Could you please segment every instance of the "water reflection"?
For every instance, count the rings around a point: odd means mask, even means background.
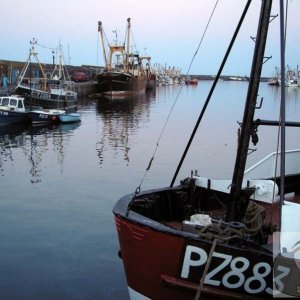
[[[99,98],[97,104],[97,111],[102,120],[102,126],[100,136],[98,141],[96,144],[96,149],[100,165],[103,163],[105,154],[110,154],[115,157],[119,156],[119,152],[121,152],[123,158],[128,164],[130,159],[129,155],[130,149],[130,143],[129,138],[133,136],[139,127],[141,122],[149,121],[150,117],[149,109],[151,104],[151,99],[155,99],[155,90],[146,94],[123,99],[111,99]]]
[[[73,135],[73,132],[81,123],[74,123],[72,124],[55,124],[35,126],[24,124],[12,125],[0,128],[0,150],[1,154],[0,161],[0,166],[1,174],[4,175],[14,163],[15,160],[19,160],[24,161],[24,157],[26,158],[29,163],[29,173],[31,176],[31,183],[37,183],[41,182],[42,172],[43,168],[41,165],[50,147],[54,154],[56,152],[56,162],[61,168],[62,173],[64,154],[64,145],[70,134]],[[24,162],[22,170],[18,170],[23,173],[23,170],[28,165]]]
[[[82,123],[43,126],[15,125],[0,129],[0,175],[8,177],[8,182],[15,180],[37,183],[55,178],[63,172],[65,176],[69,170],[76,172],[74,161],[84,158],[85,165],[87,169],[99,164],[103,170],[104,160],[107,166],[128,164],[134,161],[136,166],[147,165],[151,152],[154,147],[180,86],[170,86],[168,87],[157,87],[156,91],[142,96],[121,100],[114,100],[85,98],[81,100],[80,107],[82,114]],[[230,93],[230,111],[227,101],[216,101],[211,103],[203,124],[200,128],[201,143],[195,140],[190,157],[204,151],[206,158],[199,162],[203,168],[203,172],[214,172],[211,162],[217,158],[217,150],[222,146],[223,155],[226,159],[227,173],[231,175],[232,162],[236,144],[236,120],[241,121],[242,111],[242,102],[239,96],[240,92],[246,92],[246,83],[222,82],[215,99],[223,99],[224,90]],[[181,96],[170,120],[159,150],[160,162],[176,164],[179,156],[184,147],[181,137],[185,140],[189,137],[201,106],[200,100],[205,98],[206,92],[211,86],[211,82],[203,82],[196,88],[183,87]],[[279,109],[280,89],[262,83],[258,98],[264,97],[263,108],[257,110],[255,118],[274,120],[278,119]],[[287,88],[286,93],[286,112],[288,121],[298,121],[300,108],[299,95],[300,89]],[[260,141],[258,148],[267,153],[273,152],[275,128],[268,128],[261,126],[258,132]],[[288,145],[294,146],[299,139],[292,128],[287,128],[287,135]],[[265,156],[257,152],[248,157],[257,162],[256,156]],[[189,170],[193,163],[191,158],[186,164]],[[238,116],[233,119],[231,113],[235,113]],[[87,155],[89,148],[93,152]],[[170,149],[179,149],[171,152]],[[212,151],[207,149],[217,149]]]
[[[286,87],[285,92],[285,96],[287,101],[290,101],[299,99],[299,88],[297,87]],[[273,97],[273,99],[280,100],[281,90],[279,86],[267,86],[268,90],[269,90]]]
[[[3,175],[5,167],[3,166],[7,163],[11,163],[14,161],[13,154],[13,148],[15,148],[22,147],[25,143],[25,139],[24,135],[26,131],[26,129],[23,124],[15,124],[10,126],[0,127],[0,166],[1,174]]]
[[[300,90],[299,88],[291,87],[286,87],[285,91],[286,109],[286,120],[289,121],[299,121],[299,111],[300,107],[299,102],[300,94]],[[268,97],[272,99],[274,104],[277,108],[276,113],[278,114],[273,116],[278,118],[278,116],[280,107],[281,91],[280,87],[274,86],[265,85],[263,90],[263,94],[265,99],[266,99],[264,102],[268,101]],[[265,107],[268,104],[264,104]]]
[[[299,100],[299,88],[288,87],[287,89],[286,87],[286,99],[290,101],[293,104],[295,104],[297,100],[298,98]]]
[[[28,158],[31,163],[30,173],[32,176],[31,183],[37,183],[41,181],[42,169],[41,165],[43,160],[43,156],[46,156],[46,153],[49,149],[51,147],[54,154],[56,154],[56,161],[52,160],[60,167],[60,171],[62,174],[63,170],[65,153],[64,152],[65,143],[68,138],[68,133],[73,132],[73,130],[80,126],[81,123],[74,123],[70,124],[54,124],[43,126],[32,126],[30,129],[30,152]]]

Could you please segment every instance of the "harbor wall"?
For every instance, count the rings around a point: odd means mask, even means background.
[[[9,93],[13,93],[15,86],[17,85],[18,77],[25,65],[25,62],[19,61],[14,61],[0,60],[0,95]],[[90,80],[82,82],[74,82],[75,89],[78,94],[78,97],[82,97],[90,95],[95,93],[95,89],[96,87],[94,79],[96,75],[100,72],[103,67],[84,65],[80,66],[66,65],[66,68],[72,80],[73,72],[84,72]],[[43,64],[43,68],[47,78],[50,78],[54,65],[52,64]],[[37,63],[32,63],[32,72],[34,75],[34,77],[42,77],[41,73],[40,68]],[[4,78],[8,78],[8,87],[3,84]]]
[[[96,93],[96,82],[94,81],[87,81],[89,82],[75,83],[75,91],[77,92],[78,96],[79,97],[83,97],[91,95]]]

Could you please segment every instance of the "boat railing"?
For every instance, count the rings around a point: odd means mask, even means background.
[[[273,152],[245,171],[244,175],[244,179],[242,183],[242,188],[253,188],[255,192],[251,195],[251,199],[269,203],[272,203],[274,196],[277,196],[279,190],[277,180],[272,179],[276,177],[279,178],[280,170],[280,153]],[[202,177],[203,176],[193,175],[193,177],[196,181],[197,186],[229,194],[231,189],[232,181],[225,179],[214,179]],[[285,171],[286,175],[295,175],[299,177],[300,173],[300,149],[286,151],[285,164]],[[296,182],[296,188],[298,188],[298,184]]]
[[[20,87],[22,87],[41,90],[46,91],[47,89],[47,87],[45,83],[40,80],[37,79],[33,80],[30,81],[30,80],[25,79],[18,83],[19,88]]]
[[[65,89],[66,91],[66,85],[62,84],[50,84],[49,86],[51,90],[56,89],[56,90],[61,89]]]
[[[251,167],[247,169],[244,173],[244,178],[248,179],[261,178],[271,178],[280,176],[280,153],[273,152],[261,160]],[[285,162],[285,175],[291,175],[300,174],[300,149],[295,149],[293,150],[286,151]]]
[[[65,82],[63,83],[55,84],[51,84],[49,85],[50,89],[62,89],[66,91],[69,89],[71,89],[75,86],[71,83]]]

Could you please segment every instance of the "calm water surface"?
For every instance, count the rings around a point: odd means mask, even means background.
[[[151,168],[142,184],[141,189],[168,186],[170,182],[212,82],[206,81],[194,86],[177,86],[161,87],[144,97],[123,101],[107,102],[89,98],[80,100],[78,109],[82,114],[82,122],[78,124],[41,127],[22,126],[0,129],[0,163],[1,185],[0,209],[0,299],[128,299],[126,280],[121,261],[117,255],[119,248],[112,212],[113,205],[122,195],[133,192],[140,183],[159,139],[158,146]],[[238,122],[242,119],[244,101],[246,96],[247,82],[220,82],[177,180],[187,177],[192,169],[197,169],[200,174],[217,178],[229,178],[232,174],[237,137]],[[278,119],[280,90],[262,82],[258,98],[264,97],[263,108],[257,111],[256,117],[263,119]],[[249,160],[251,164],[276,149],[277,129],[260,127],[258,132],[260,140]],[[291,88],[287,93],[287,120],[299,122],[300,108],[300,90]],[[287,129],[288,148],[300,148],[300,135],[295,129]],[[182,89],[163,134],[159,140],[166,119],[180,89]]]

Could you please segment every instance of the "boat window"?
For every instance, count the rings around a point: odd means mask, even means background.
[[[5,106],[9,104],[9,98],[3,98],[2,103],[3,106]]]
[[[15,106],[17,105],[17,100],[15,99],[10,99],[10,105]]]
[[[18,100],[18,108],[23,108],[23,104],[22,100]]]

